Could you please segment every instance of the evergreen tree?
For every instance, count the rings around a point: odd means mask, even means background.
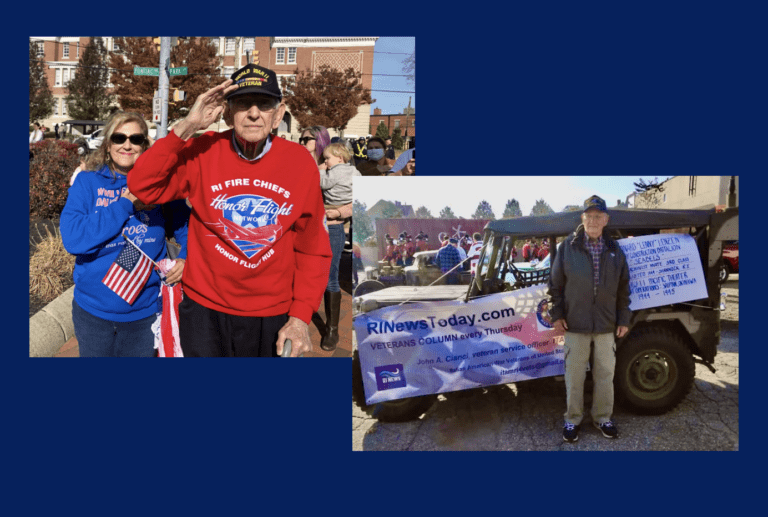
[[[392,144],[395,149],[403,149],[406,141],[402,137],[401,132],[401,128],[398,127],[393,130],[392,139]]]
[[[362,74],[349,67],[345,72],[323,64],[317,71],[307,70],[303,71],[295,70],[295,81],[290,81],[283,77],[281,83],[285,102],[291,114],[299,123],[301,127],[316,125],[333,128],[341,135],[348,122],[357,114],[359,106],[376,102],[370,95],[370,91],[362,86]]]
[[[388,129],[386,125],[382,120],[377,127],[375,135],[376,136],[385,140],[389,138],[389,133]]]
[[[555,214],[554,210],[542,199],[541,200],[537,200],[532,209],[530,215],[533,216]]]
[[[478,205],[477,209],[472,216],[473,219],[488,219],[495,220],[495,216],[492,209],[490,204],[486,200],[482,200]]]
[[[352,226],[353,232],[353,241],[355,242],[362,243],[374,234],[373,222],[367,211],[367,206],[362,202],[355,200],[353,203],[353,214],[352,218],[353,222]]]
[[[458,217],[453,213],[452,209],[448,206],[447,206],[443,209],[442,209],[439,215],[439,218],[444,219],[457,219]]]
[[[513,199],[508,200],[501,218],[505,219],[517,217],[521,217],[522,213],[521,209],[517,200],[513,198]]]
[[[49,117],[53,113],[53,109],[55,100],[47,80],[45,64],[43,58],[37,58],[36,43],[29,39],[29,119],[30,123]]]
[[[429,210],[429,209],[424,206],[420,206],[416,211],[415,214],[416,218],[423,218],[430,219],[434,218],[434,217]]]
[[[392,204],[385,207],[382,211],[382,218],[389,219],[398,219],[403,218],[403,214],[401,209],[394,204]]]
[[[91,37],[80,58],[77,70],[74,76],[68,84],[68,93],[66,100],[68,113],[74,120],[104,120],[109,114],[109,109],[114,97],[106,90],[109,82],[109,71],[107,67],[107,52],[102,37]]]

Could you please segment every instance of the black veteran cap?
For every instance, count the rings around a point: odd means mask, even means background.
[[[585,205],[583,212],[585,212],[591,208],[595,208],[603,212],[607,212],[606,204],[604,200],[596,195],[594,195],[586,200]]]
[[[269,95],[281,99],[282,95],[281,91],[278,85],[277,76],[272,70],[253,64],[249,64],[233,73],[231,78],[238,89],[227,95],[228,99],[234,96],[252,93]]]

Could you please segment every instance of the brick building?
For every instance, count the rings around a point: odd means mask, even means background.
[[[400,128],[402,137],[405,138],[415,137],[415,113],[405,114],[382,114],[381,109],[375,107],[373,115],[370,116],[370,134],[375,135],[377,128],[381,122],[384,122],[391,136],[395,129]]]
[[[222,77],[229,77],[234,71],[247,63],[246,52],[251,52],[252,62],[274,70],[280,77],[293,77],[295,70],[317,70],[322,64],[343,69],[352,68],[362,73],[362,83],[366,88],[371,89],[375,42],[379,37],[213,37],[213,42],[218,48],[219,64]],[[66,112],[65,98],[68,93],[66,85],[75,74],[82,51],[91,39],[87,37],[31,37],[37,48],[38,55],[44,58],[48,71],[48,81],[55,99],[54,115],[40,122],[49,128],[70,118]],[[346,136],[368,135],[370,123],[370,105],[359,106],[357,115],[349,122],[344,132]],[[289,112],[287,112],[277,133],[294,141],[298,140],[301,128]],[[103,37],[107,52],[120,52],[113,37]],[[228,129],[223,125],[210,126],[210,130]],[[333,130],[329,130],[332,136],[337,136]]]

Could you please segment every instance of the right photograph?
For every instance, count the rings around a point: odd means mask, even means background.
[[[353,414],[352,451],[389,450],[614,450],[738,450],[739,176],[675,176],[659,178],[620,176],[421,176],[390,178],[357,176],[353,185]]]

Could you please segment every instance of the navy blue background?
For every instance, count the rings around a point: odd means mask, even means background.
[[[30,359],[26,345],[28,334],[23,318],[26,261],[8,245],[4,263],[9,286],[4,316],[9,334],[3,366],[7,470],[15,480],[9,491],[24,501],[28,515],[72,508],[87,513],[202,513],[223,515],[291,508],[356,513],[408,508],[431,513],[442,507],[453,510],[565,513],[581,508],[593,512],[671,509],[725,511],[754,494],[751,472],[763,462],[758,385],[765,353],[752,318],[758,309],[755,280],[745,283],[741,292],[741,363],[740,453],[500,454],[441,454],[351,453],[350,360],[263,361],[259,360],[130,361]],[[740,175],[744,230],[757,235],[757,199],[764,187],[766,128],[765,31],[752,4],[645,2],[628,7],[622,3],[548,3],[537,8],[512,6],[409,7],[313,4],[303,12],[297,4],[219,5],[194,2],[171,8],[149,5],[95,5],[91,11],[55,3],[26,7],[28,24],[11,38],[4,91],[11,162],[6,213],[15,218],[26,212],[23,145],[26,91],[21,77],[27,67],[26,38],[31,35],[154,34],[230,35],[248,33],[417,36],[420,174],[473,174],[532,175],[626,175],[647,178],[681,175]],[[754,279],[755,238],[746,238],[745,274]],[[27,237],[21,221],[12,222],[10,239],[21,246]]]

